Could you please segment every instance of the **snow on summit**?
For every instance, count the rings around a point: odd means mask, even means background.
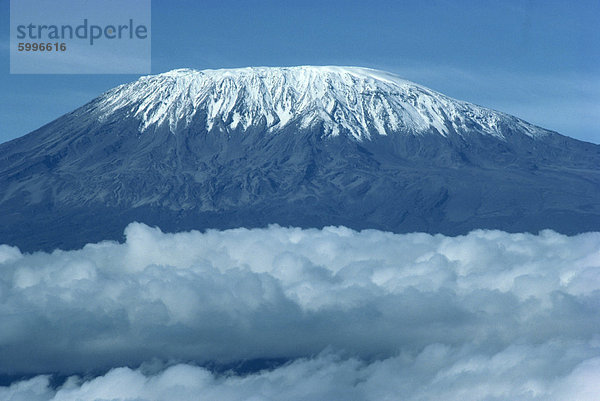
[[[544,130],[511,116],[451,98],[386,72],[358,67],[302,66],[298,67],[253,67],[234,69],[207,70],[179,69],[156,75],[143,77],[132,83],[122,85],[103,94],[94,104],[99,119],[106,122],[117,110],[139,120],[139,130],[143,132],[167,124],[172,133],[189,127],[191,123],[200,121],[208,131],[216,129],[222,131],[246,130],[251,127],[261,127],[271,132],[295,123],[300,128],[309,128],[320,125],[326,135],[348,134],[358,140],[369,139],[374,135],[386,135],[395,133],[420,134],[431,132],[446,136],[472,130],[502,138],[504,128],[513,127],[530,136],[544,135]]]

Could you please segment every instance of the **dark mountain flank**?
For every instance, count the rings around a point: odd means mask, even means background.
[[[158,226],[167,231],[214,228],[259,227],[274,223],[304,227],[342,225],[357,229],[372,228],[397,232],[419,231],[455,235],[482,228],[519,232],[551,229],[568,234],[600,230],[600,146],[575,140],[530,124],[508,115],[451,98],[384,72],[358,68],[326,67],[294,67],[196,71],[176,70],[117,87],[84,106],[23,137],[0,145],[0,243],[15,245],[26,251],[73,248],[105,239],[120,240],[125,226],[134,220]]]

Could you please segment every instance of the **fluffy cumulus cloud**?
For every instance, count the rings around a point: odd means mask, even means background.
[[[277,227],[169,234],[140,224],[131,224],[126,231],[127,242],[90,244],[80,250],[25,254],[13,247],[0,245],[0,376],[11,379],[0,390],[1,400],[295,400],[318,399],[371,400],[399,399],[494,400],[597,400],[600,386],[600,232],[568,237],[547,230],[537,235],[478,230],[462,237],[420,234],[399,235],[373,230],[358,232],[343,228],[301,229]],[[266,369],[241,371],[229,367],[268,359],[280,362]],[[57,384],[53,374],[70,378]]]

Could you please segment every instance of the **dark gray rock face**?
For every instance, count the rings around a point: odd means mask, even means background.
[[[323,83],[324,92],[292,82],[290,76],[270,81],[270,69],[246,70],[244,80],[235,74],[206,83],[206,73],[185,70],[207,93],[190,90],[190,82],[171,75],[147,85],[147,92],[134,86],[144,79],[112,90],[90,103],[21,138],[0,145],[0,243],[15,245],[26,251],[74,248],[104,239],[120,240],[125,226],[134,220],[158,226],[167,231],[214,228],[259,227],[274,223],[304,227],[342,225],[356,229],[374,228],[396,232],[419,231],[457,235],[479,228],[499,229],[511,232],[551,229],[568,234],[600,230],[600,146],[582,142],[530,125],[511,116],[453,100],[415,85],[408,89],[424,92],[411,101],[404,81],[381,84],[378,76],[350,70],[350,78],[337,71],[306,77],[308,84]],[[371,109],[359,102],[347,103],[343,95],[359,87],[359,96],[369,96]],[[266,93],[270,99],[260,110],[249,99]],[[232,106],[217,113],[213,106],[225,98]],[[156,104],[156,87],[169,89]],[[432,117],[429,109],[418,106],[432,103],[439,114]],[[237,90],[234,100],[222,80]],[[318,92],[308,101],[301,90]],[[420,111],[424,122],[414,120],[415,110]],[[379,108],[375,100],[388,104],[391,109]],[[281,112],[280,103],[289,105],[288,114]],[[175,102],[171,84],[179,89]],[[450,103],[435,106],[436,98]],[[351,79],[345,87],[335,82]],[[332,105],[325,104],[332,91]],[[279,100],[277,87],[285,94]],[[300,74],[290,68],[287,75]],[[322,98],[325,105],[314,103]],[[156,116],[167,118],[156,122]]]

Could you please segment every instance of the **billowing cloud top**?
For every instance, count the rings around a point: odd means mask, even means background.
[[[90,244],[78,251],[24,254],[14,247],[0,246],[0,374],[33,377],[0,389],[0,399],[57,400],[92,399],[197,400],[396,399],[399,393],[407,400],[438,399],[590,400],[600,392],[600,239],[600,232],[568,237],[547,230],[537,235],[479,231],[460,237],[420,234],[401,235],[372,230],[357,232],[345,228],[301,229],[276,227],[167,234],[141,224],[131,224],[126,231],[127,242]],[[278,357],[290,362],[273,369],[244,375],[216,373],[202,366]],[[49,373],[97,375],[85,380],[73,377],[58,388],[51,386],[48,376],[34,376]]]

